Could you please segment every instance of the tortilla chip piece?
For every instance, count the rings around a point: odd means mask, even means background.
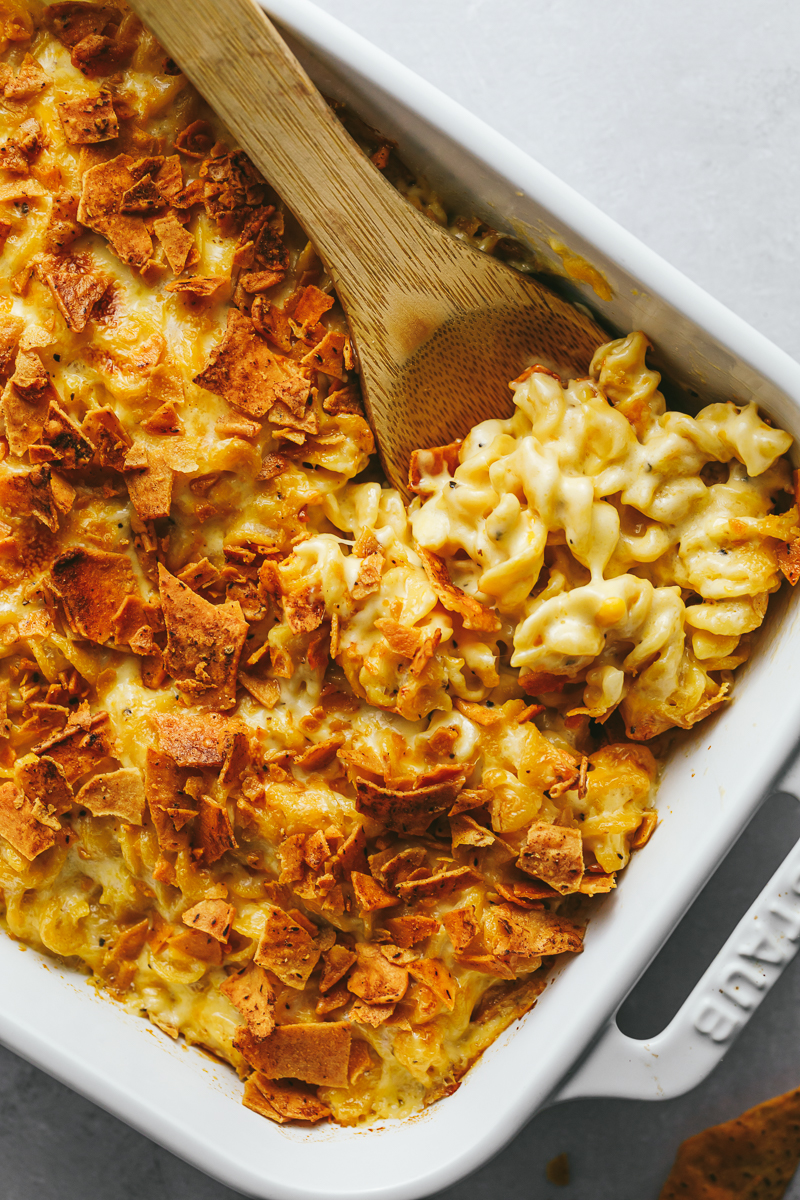
[[[129,496],[139,517],[146,521],[169,517],[171,506],[174,472],[156,448],[145,448],[140,445],[133,447],[126,456],[124,466]]]
[[[149,655],[154,653],[156,648],[153,641],[153,630],[161,627],[159,606],[152,604],[147,604],[137,595],[128,595],[123,601],[113,618],[113,631],[115,643],[119,645],[129,645],[134,654]]]
[[[196,815],[196,810],[187,809],[191,802],[190,797],[181,790],[187,783],[188,772],[178,766],[168,754],[158,753],[149,746],[146,753],[145,785],[148,807],[162,850],[175,850],[187,848],[187,835],[181,832],[184,824]],[[176,814],[181,814],[181,818],[176,820]]]
[[[375,548],[367,551],[360,555],[361,561],[356,579],[351,592],[354,600],[362,600],[379,589],[384,563],[384,559],[376,540],[371,538]],[[392,648],[394,648],[388,634],[384,628],[384,635]],[[418,652],[422,642],[418,641],[414,653]],[[398,623],[391,621],[390,625],[392,629]],[[353,552],[358,553],[358,541]],[[413,654],[405,654],[406,657],[413,657]]]
[[[304,880],[305,875],[304,860],[304,850],[307,835],[301,833],[290,835],[281,842],[279,848],[279,855],[282,869],[279,879],[280,884],[290,884]]]
[[[349,1013],[349,1021],[367,1025],[376,1029],[393,1015],[395,1008],[395,1004],[371,1004],[361,1000],[355,1000]]]
[[[404,997],[408,984],[408,970],[388,961],[379,945],[371,943],[360,943],[356,945],[357,963],[348,980],[347,985],[349,991],[368,1004],[375,1005],[395,1004]]]
[[[313,285],[308,285],[301,290],[292,308],[291,316],[292,322],[304,332],[318,324],[324,313],[331,309],[335,302],[335,296],[325,292]]]
[[[295,764],[307,772],[316,771],[328,766],[335,759],[337,751],[343,744],[345,740],[344,733],[335,733],[323,741],[312,746],[302,754],[295,758]]]
[[[154,177],[155,184],[166,202],[175,204],[184,190],[182,163],[178,154],[165,157]]]
[[[50,77],[39,62],[28,53],[23,59],[16,77],[6,82],[3,88],[3,94],[7,99],[16,100],[24,100],[32,98],[44,90],[51,81]]]
[[[164,809],[177,829],[181,829],[190,818],[197,816],[197,805],[203,786],[203,776],[183,767],[179,767],[168,754],[157,752],[149,746],[146,753],[146,788],[149,808]]]
[[[455,908],[442,915],[441,921],[452,943],[457,954],[462,953],[477,934],[479,928],[474,907],[470,905],[459,908]]]
[[[51,400],[55,393],[46,374],[43,386],[37,387],[37,380],[41,382],[34,359],[41,365],[41,361],[34,351],[26,353],[21,351],[17,354],[14,373],[4,389],[2,397],[2,407],[10,453],[16,457],[22,457],[40,437],[46,422]],[[17,377],[22,385],[22,391],[15,385]]]
[[[251,221],[247,222],[237,245],[237,265],[249,266],[254,269],[242,271],[239,281],[244,291],[250,294],[262,293],[283,280],[289,265],[289,252],[282,239],[284,228],[284,215],[275,211],[271,205],[256,211]]]
[[[390,918],[385,921],[386,927],[391,934],[396,945],[403,949],[408,949],[426,940],[438,931],[440,923],[439,919],[419,914],[409,914],[401,917]]]
[[[800,577],[800,537],[791,542],[787,543],[775,540],[773,544],[779,567],[782,573],[792,586],[796,585]]]
[[[38,442],[45,424],[50,405],[49,393],[45,393],[31,402],[24,399],[10,381],[3,392],[0,404],[4,418],[10,454],[15,457],[21,457],[34,445]]]
[[[396,896],[390,894],[383,888],[370,876],[354,870],[351,875],[354,896],[360,913],[365,913],[396,906],[400,902]]]
[[[173,401],[167,401],[148,417],[140,422],[140,427],[147,432],[161,436],[175,436],[184,433],[183,426]]]
[[[321,951],[305,928],[297,921],[281,910],[273,907],[268,912],[263,932],[254,956],[255,962],[273,973],[284,983],[294,988],[302,990],[320,958]]]
[[[166,201],[152,176],[148,174],[143,176],[127,191],[122,196],[120,208],[122,213],[131,214],[150,214],[164,209]]]
[[[51,567],[51,577],[54,588],[62,600],[70,626],[78,635],[102,644],[111,640],[114,633],[114,618],[126,597],[136,592],[137,586],[128,556],[81,547],[74,547],[57,557]]]
[[[46,756],[38,757],[32,754],[17,760],[15,767],[17,781],[31,801],[38,800],[50,806],[59,814],[68,811],[74,802],[73,790],[62,767],[54,760]]]
[[[220,713],[208,713],[201,715],[186,714],[177,715],[155,714],[154,719],[158,732],[160,749],[180,767],[208,767],[221,766],[223,761],[222,738],[227,726],[226,720]]]
[[[296,1079],[319,1086],[348,1087],[348,1068],[352,1030],[348,1022],[282,1024],[277,1026],[266,1039],[257,1039],[247,1027],[237,1031],[234,1044],[252,1066],[269,1079]]]
[[[658,824],[658,814],[656,810],[651,809],[644,812],[641,823],[631,839],[630,846],[630,850],[637,850],[642,848],[648,843]]]
[[[462,845],[466,845],[478,847],[485,847],[493,844],[496,839],[495,834],[489,829],[481,825],[467,814],[458,814],[449,818],[453,850]]]
[[[422,482],[424,477],[452,476],[459,464],[459,451],[462,443],[461,439],[447,445],[412,451],[409,469],[409,491],[425,498],[433,494],[435,488]]]
[[[270,710],[275,707],[281,697],[281,688],[280,683],[277,679],[263,680],[244,672],[240,671],[238,677],[239,683],[264,707]]]
[[[37,856],[55,844],[56,836],[52,828],[39,822],[35,814],[44,811],[40,801],[32,800],[12,781],[7,781],[0,785],[0,835],[21,855],[29,861],[33,861]]]
[[[192,702],[200,700],[207,706],[225,710],[234,707],[236,700],[236,678],[241,654],[248,630],[239,601],[229,601],[217,606],[201,597],[159,565],[159,581],[168,638],[165,665],[180,691]]]
[[[104,758],[113,756],[115,747],[112,738],[108,713],[101,711],[91,716],[86,723],[70,722],[65,728],[32,749],[32,753],[54,759],[63,769],[70,784],[94,767]]]
[[[347,973],[356,961],[357,956],[354,951],[343,945],[337,943],[328,950],[324,956],[325,964],[318,988],[322,994],[329,992]]]
[[[277,1082],[270,1080],[256,1072],[246,1080],[242,1104],[261,1115],[280,1124],[296,1120],[313,1123],[330,1117],[330,1109],[318,1099],[312,1089],[288,1080]]]
[[[196,591],[203,589],[216,581],[219,577],[219,573],[208,558],[204,557],[187,565],[176,577]]]
[[[112,408],[107,406],[90,410],[83,419],[81,430],[93,445],[101,465],[121,472],[124,468],[125,458],[132,444],[131,440]]]
[[[115,938],[111,947],[104,957],[104,968],[123,961],[132,961],[137,959],[146,943],[149,930],[149,922],[147,917],[133,925],[121,930]]]
[[[29,403],[35,403],[45,392],[52,395],[50,377],[43,364],[40,355],[34,350],[28,350],[20,348],[16,356],[14,371],[10,381],[20,396]]]
[[[78,215],[78,221],[106,238],[115,254],[124,262],[141,270],[152,257],[152,239],[141,216],[128,215],[121,212],[123,197],[136,182],[130,169],[134,161],[128,154],[123,154],[90,168],[84,173]]]
[[[408,964],[407,968],[409,975],[428,988],[446,1009],[452,1011],[455,1005],[455,999],[459,986],[457,981],[439,959],[422,958]]]
[[[232,826],[226,806],[218,805],[206,796],[200,796],[198,803],[198,815],[194,832],[194,841],[197,848],[202,851],[201,860],[207,864],[215,863],[227,850],[236,849],[238,844],[235,839]]]
[[[455,800],[465,781],[464,775],[459,775],[452,779],[422,787],[403,791],[389,789],[362,779],[355,780],[357,810],[382,823],[385,827],[402,833],[413,834],[423,834],[435,818],[448,810]]]
[[[223,961],[223,952],[221,944],[214,938],[207,934],[200,931],[185,929],[171,933],[169,940],[170,947],[177,949],[186,955],[213,966],[221,966]],[[159,878],[155,872],[154,877]]]
[[[544,822],[534,822],[528,829],[527,840],[517,861],[517,866],[526,873],[542,880],[558,892],[565,895],[579,889],[584,872],[582,838],[579,828],[564,828]]]
[[[325,862],[332,854],[325,835],[320,829],[307,836],[304,843],[303,856],[306,863],[315,871],[319,871]]]
[[[419,546],[418,551],[427,577],[436,596],[446,609],[461,616],[465,629],[487,632],[493,632],[500,629],[501,623],[497,615],[455,586],[450,579],[446,564],[435,554]]]
[[[485,727],[489,727],[501,723],[504,719],[502,712],[494,708],[488,709],[485,705],[456,698],[453,706],[461,713],[475,723]]]
[[[10,314],[0,314],[0,378],[5,379],[12,372],[21,335],[25,326],[25,322],[21,317]]]
[[[529,959],[568,952],[578,952],[582,950],[584,930],[572,921],[549,912],[536,910],[524,911],[507,904],[489,906],[484,921],[484,936],[489,952],[501,959]]]
[[[364,856],[364,851],[366,844],[366,836],[363,826],[359,825],[350,834],[331,860],[329,870],[337,877],[350,872],[356,867],[363,865],[363,869],[366,870],[366,860]]]
[[[47,7],[44,14],[47,25],[61,44],[70,50],[87,36],[91,34],[103,34],[110,26],[119,25],[121,14],[118,8],[80,0],[63,0]]]
[[[659,1200],[776,1200],[783,1197],[800,1161],[800,1088],[756,1106],[735,1119],[707,1129],[682,1143],[672,1170],[660,1194]]]
[[[165,291],[198,298],[207,298],[215,294],[227,280],[225,276],[207,276],[193,275],[183,279],[178,279],[166,284]]]
[[[247,968],[228,977],[220,986],[220,990],[243,1016],[249,1030],[255,1038],[261,1039],[267,1037],[275,1027],[274,1015],[275,993],[264,969],[255,963],[250,963]]]
[[[206,899],[199,902],[185,911],[181,918],[184,924],[191,928],[200,930],[222,943],[227,942],[231,927],[231,923],[236,914],[236,908],[221,899]]]
[[[145,802],[145,793],[141,771],[137,768],[123,768],[112,772],[95,776],[82,787],[75,798],[75,802],[87,808],[96,816],[113,816],[132,825],[140,825],[144,824]]]
[[[300,360],[303,365],[320,371],[343,382],[347,380],[347,370],[345,366],[345,353],[348,340],[346,335],[330,331]]]
[[[56,303],[68,326],[74,332],[82,332],[91,318],[95,308],[108,290],[109,280],[100,274],[92,256],[86,253],[73,255],[46,254],[37,260],[36,271],[41,280],[50,290]]]
[[[82,432],[80,428],[55,402],[51,401],[47,420],[41,434],[41,441],[52,453],[51,461],[56,460],[65,469],[76,470],[88,464],[93,458],[94,448]]]
[[[78,198],[66,188],[53,193],[49,218],[44,237],[43,248],[45,255],[59,255],[81,235],[83,231],[77,220]],[[37,264],[37,274],[42,277]]]
[[[475,881],[475,875],[469,867],[461,866],[453,869],[441,871],[429,876],[417,879],[409,879],[397,884],[397,889],[406,903],[413,903],[422,897],[431,898],[437,898],[450,894],[454,889],[466,886]]]
[[[390,618],[380,618],[374,622],[375,627],[380,630],[393,653],[412,660],[423,643],[424,636],[421,630],[402,624]]]
[[[21,503],[32,516],[55,533],[59,527],[59,514],[69,512],[76,496],[75,490],[64,480],[46,466],[39,466],[26,475],[20,475],[6,481],[6,486],[13,484],[24,484],[25,489],[19,498]]]
[[[357,384],[353,380],[335,390],[329,392],[327,397],[323,400],[323,410],[333,415],[339,415],[344,413],[363,416],[364,412]]]
[[[73,100],[58,102],[57,107],[67,142],[74,145],[98,143],[111,140],[117,137],[119,133],[118,119],[113,105],[111,92],[105,88],[101,88],[98,94],[79,97]]]
[[[246,732],[241,729],[236,729],[231,733],[230,729],[223,735],[222,748],[224,752],[224,760],[219,780],[223,787],[235,788],[240,784],[243,774],[251,762],[250,744]]]
[[[0,164],[5,170],[26,176],[29,172],[32,159],[40,153],[43,147],[43,133],[39,122],[33,117],[29,117],[20,124],[12,136],[0,145]]]
[[[287,359],[280,360],[274,355],[249,318],[233,307],[228,314],[227,326],[221,342],[212,352],[209,360],[201,373],[194,377],[195,383],[222,397],[239,410],[254,418],[264,417],[279,399],[292,410],[302,412],[310,391],[310,379]]]
[[[349,1083],[353,1084],[376,1063],[367,1043],[359,1039],[352,1040],[348,1070]]]
[[[18,178],[0,185],[0,203],[11,201],[15,202],[41,199],[48,194],[44,186],[36,180],[31,178]],[[26,273],[15,276],[14,285],[14,290],[22,294],[27,286],[30,275],[30,265],[28,265]]]
[[[590,895],[597,895],[606,894],[616,888],[616,877],[614,873],[608,874],[586,873],[583,878],[578,889],[581,894]]]
[[[190,256],[195,263],[198,257],[194,238],[181,223],[178,219],[174,211],[170,210],[164,217],[158,219],[153,222],[153,229],[161,244],[170,266],[174,273],[179,276],[190,263]]]

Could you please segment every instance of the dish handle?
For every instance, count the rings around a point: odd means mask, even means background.
[[[800,947],[800,845],[798,841],[737,926],[672,1020],[661,1033],[648,1040],[636,1040],[619,1031],[615,1014],[581,1062],[548,1103],[587,1097],[612,1097],[645,1100],[668,1099],[686,1093],[704,1080],[726,1053]],[[800,796],[800,760],[796,761],[774,790]]]

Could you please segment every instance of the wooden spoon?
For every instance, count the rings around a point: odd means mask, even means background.
[[[527,365],[538,361],[566,376],[585,375],[594,350],[607,336],[590,318],[536,282],[450,235],[404,200],[353,141],[260,8],[251,0],[131,0],[131,5],[215,111],[299,221],[322,258],[344,308],[356,350],[367,407],[388,479],[406,495],[408,466],[412,449],[452,442],[481,420],[510,414],[512,406],[508,383]]]

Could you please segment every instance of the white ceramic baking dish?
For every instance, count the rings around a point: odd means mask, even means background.
[[[97,993],[84,979],[0,937],[0,1040],[194,1165],[248,1195],[285,1200],[406,1200],[444,1188],[494,1154],[544,1103],[584,1094],[650,1098],[680,1094],[711,1070],[792,955],[800,938],[800,852],[795,848],[667,1029],[647,1044],[621,1036],[613,1020],[616,1010],[772,786],[800,793],[800,770],[792,769],[800,728],[800,627],[791,596],[778,596],[752,662],[739,674],[734,703],[702,726],[673,756],[659,792],[660,826],[645,853],[634,856],[618,891],[603,901],[589,927],[585,952],[557,970],[535,1009],[491,1046],[454,1095],[413,1119],[364,1131],[325,1127],[308,1131],[276,1127],[240,1106],[241,1086],[232,1072],[162,1034]],[[304,0],[266,0],[319,85],[397,141],[407,162],[427,176],[456,211],[478,214],[552,258],[547,239],[554,235],[603,270],[615,293],[608,304],[583,295],[618,330],[644,328],[657,345],[661,362],[675,379],[705,399],[753,396],[782,425],[800,437],[800,367],[508,142],[423,81]]]

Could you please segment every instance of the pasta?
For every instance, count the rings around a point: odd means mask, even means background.
[[[598,348],[589,378],[564,385],[548,371],[534,368],[514,385],[516,412],[509,421],[487,421],[470,431],[452,473],[430,450],[417,453],[415,488],[422,499],[410,519],[417,544],[444,557],[460,586],[477,599],[494,605],[514,626],[512,662],[533,694],[542,689],[541,677],[584,682],[584,712],[600,721],[619,706],[629,738],[644,740],[677,725],[687,729],[722,702],[730,685],[727,674],[748,657],[745,636],[757,628],[782,577],[775,545],[795,538],[796,511],[774,512],[776,497],[791,490],[790,468],[784,457],[792,438],[761,420],[756,405],[711,404],[694,417],[666,410],[657,375],[646,367],[647,339],[639,332]]]
[[[536,366],[514,383],[515,415],[476,426],[461,444],[417,451],[411,464],[411,507],[379,477],[345,320],[322,262],[277,196],[124,4],[0,0],[0,233],[5,271],[0,290],[0,915],[5,932],[89,974],[133,1011],[232,1064],[244,1080],[244,1104],[273,1121],[360,1123],[405,1115],[448,1094],[499,1032],[533,1005],[557,956],[581,952],[587,916],[656,827],[653,791],[668,731],[691,726],[729,698],[732,679],[783,575],[797,580],[800,531],[787,454],[791,440],[748,404],[714,404],[694,416],[667,411],[640,332],[597,349],[590,378],[565,383]],[[476,222],[447,214],[423,182],[410,179],[387,143],[360,129],[361,145],[413,203],[483,249],[529,266],[524,251]]]

